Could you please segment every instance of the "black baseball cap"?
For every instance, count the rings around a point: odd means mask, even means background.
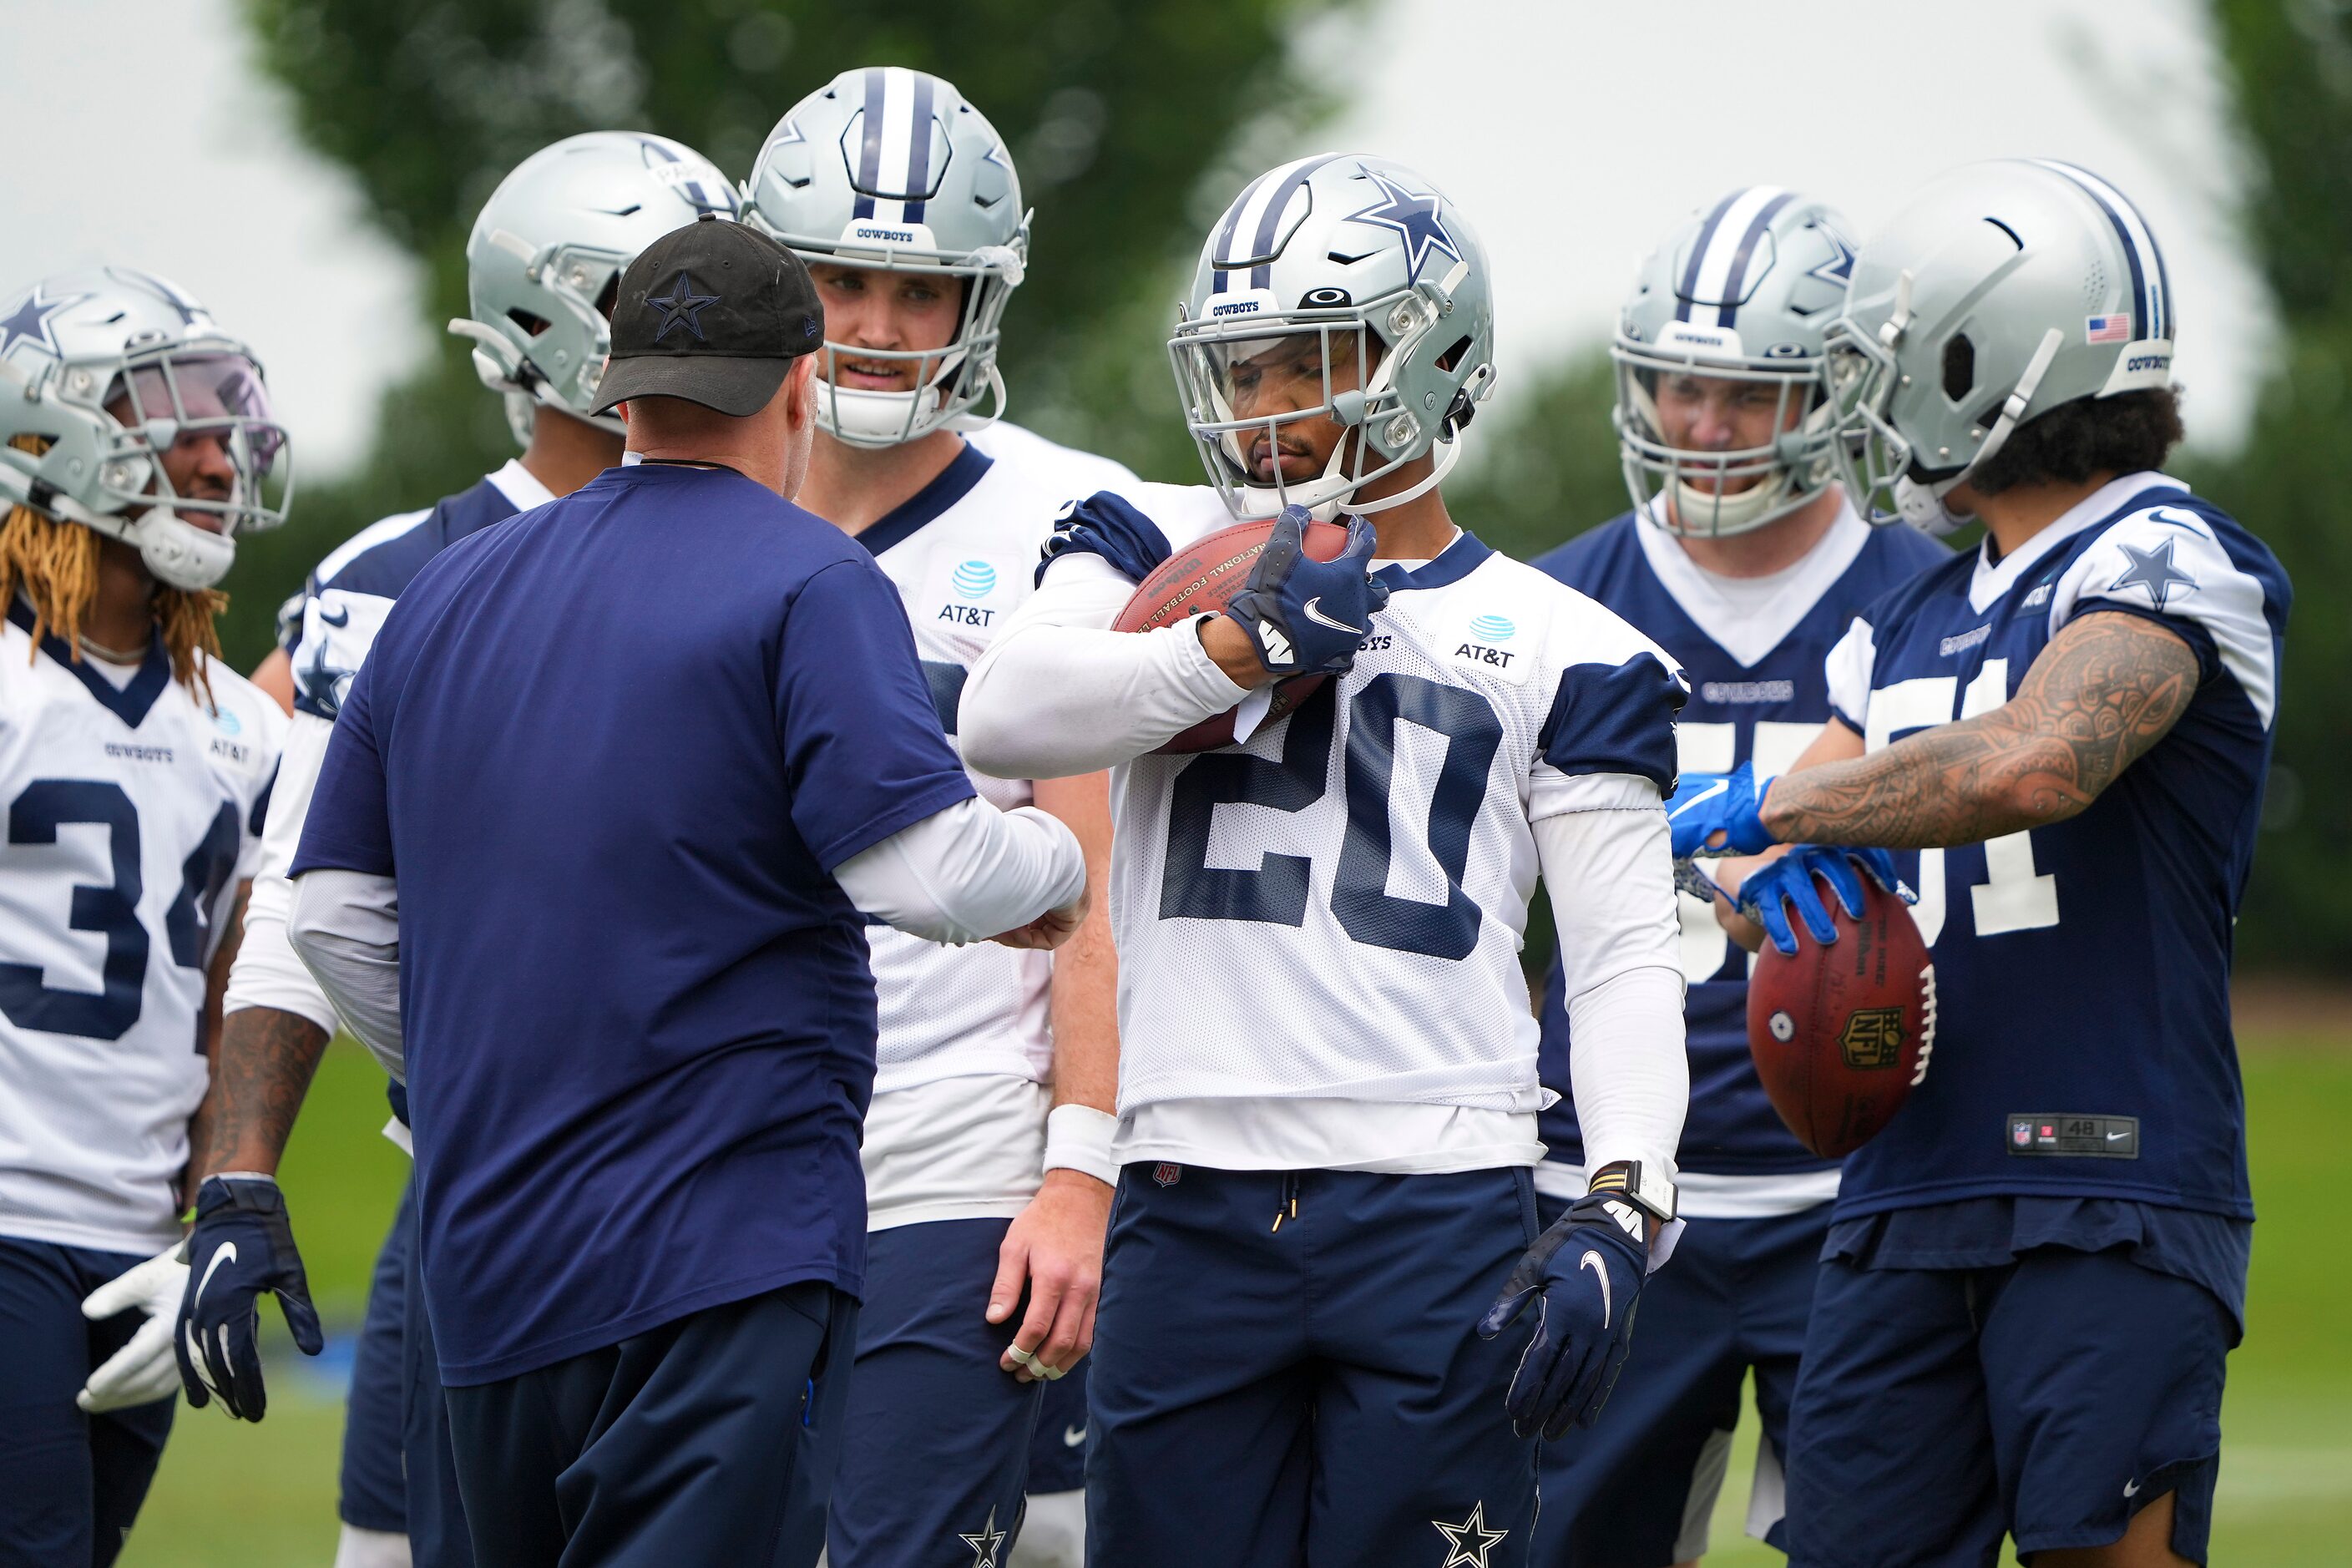
[[[772,398],[794,359],[823,346],[823,311],[811,278],[802,260],[770,236],[708,212],[701,219],[668,232],[646,248],[621,275],[612,318],[610,356],[592,413],[601,414],[635,396],[675,396],[740,418],[758,413]]]

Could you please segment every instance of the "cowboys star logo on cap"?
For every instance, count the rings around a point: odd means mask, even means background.
[[[633,398],[671,395],[738,418],[758,414],[773,398],[795,359],[822,345],[823,310],[803,262],[770,236],[708,211],[700,218],[660,237],[630,264],[620,279],[611,321],[611,352],[592,413],[601,413]]]

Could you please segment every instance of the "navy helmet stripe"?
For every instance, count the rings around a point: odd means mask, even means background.
[[[858,194],[853,211],[854,218],[872,218],[875,214],[874,197],[869,194],[877,188],[882,145],[887,75],[884,68],[871,68],[866,71],[863,129],[859,164],[856,184]]]
[[[1746,193],[1746,188],[1728,193],[1708,215],[1693,246],[1684,279],[1678,292],[1676,317],[1677,321],[1689,321],[1691,300],[1695,295],[1703,262],[1721,221],[1730,209]]]
[[[905,191],[904,220],[908,223],[922,223],[929,181],[929,161],[935,79],[926,73],[917,72],[913,75],[914,95],[908,138],[909,150]]]
[[[1210,254],[1213,275],[1213,292],[1223,293],[1227,287],[1227,273],[1223,264],[1231,254],[1232,241],[1242,214],[1246,208],[1253,195],[1267,176],[1262,174],[1248,184],[1228,210]]]
[[[1795,192],[1785,191],[1766,204],[1754,218],[1743,236],[1727,275],[1717,324],[1726,329],[1733,328],[1742,294],[1741,287],[1757,245],[1768,230],[1774,217],[1795,198]]]
[[[2096,203],[2115,230],[2128,264],[2134,303],[2133,331],[2134,338],[2161,336],[2149,304],[2148,287],[2138,248],[2128,224],[2114,204],[2110,203],[2086,172],[2053,159],[2045,164],[2068,178]]]
[[[700,211],[712,209],[713,204],[699,180],[689,178],[682,183],[682,188],[688,200]],[[665,163],[680,163],[684,162],[668,147],[658,142],[648,140],[644,142],[646,149]]]
[[[1276,190],[1263,210],[1252,249],[1252,255],[1265,255],[1272,246],[1289,201],[1315,173],[1339,158],[1342,154],[1328,154],[1307,161],[1296,167]],[[1251,287],[1262,289],[1270,287],[1270,263],[1261,263],[1252,269]]]

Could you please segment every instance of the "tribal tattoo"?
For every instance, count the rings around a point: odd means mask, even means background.
[[[234,1012],[225,1021],[215,1053],[211,1086],[200,1117],[205,1134],[200,1173],[231,1170],[274,1173],[329,1038],[329,1032],[301,1016],[270,1007],[251,1007]]]
[[[1864,757],[1783,775],[1772,784],[1760,814],[1766,826],[1783,841],[1906,848],[1964,845],[2063,820],[2083,812],[2123,771],[2161,740],[2187,709],[2200,684],[2198,658],[2181,636],[2143,616],[2105,611],[2086,616],[2064,626],[2030,667],[2016,695],[2001,707],[1974,718],[1927,730]]]

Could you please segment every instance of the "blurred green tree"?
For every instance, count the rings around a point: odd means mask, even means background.
[[[1198,471],[1179,422],[1162,342],[1202,233],[1248,175],[1290,153],[1331,101],[1292,62],[1316,59],[1316,80],[1336,79],[1349,49],[1345,14],[1359,0],[972,0],[950,8],[908,0],[243,0],[264,68],[290,91],[297,128],[313,148],[351,170],[382,228],[425,263],[424,313],[434,330],[465,310],[464,241],[478,208],[507,170],[548,142],[590,128],[643,129],[680,138],[740,178],[784,110],[843,69],[870,64],[908,65],[952,79],[1006,136],[1035,216],[1029,277],[1010,308],[1004,360],[1013,418],[1168,479]],[[241,546],[226,640],[233,661],[247,668],[268,648],[271,612],[328,547],[383,514],[421,505],[470,482],[513,450],[499,404],[476,383],[462,344],[440,342],[424,369],[384,398],[374,450],[354,472],[303,490],[292,526]]]

